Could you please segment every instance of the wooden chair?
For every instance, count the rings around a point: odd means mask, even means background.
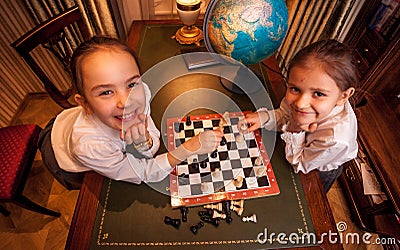
[[[40,213],[57,217],[59,217],[60,213],[50,210],[35,203],[23,195],[24,187],[37,151],[37,142],[39,137],[39,133],[43,130],[40,127],[34,124],[29,124],[25,125],[17,125],[0,128],[0,202],[12,202],[24,208]],[[6,216],[7,216],[11,213],[0,204],[0,212]]]
[[[78,45],[82,42],[90,38],[90,34],[83,21],[83,19],[78,7],[75,6],[53,17],[34,28],[22,36],[13,43],[11,45],[21,56],[41,81],[51,98],[59,105],[64,108],[68,108],[76,106],[68,101],[73,93],[72,87],[65,91],[59,90],[42,68],[39,65],[36,59],[32,56],[31,52],[40,45],[49,50],[63,65],[65,70],[68,72],[69,64],[72,54],[71,43],[67,38],[67,34],[73,34],[73,37],[78,37],[79,41],[74,42]]]

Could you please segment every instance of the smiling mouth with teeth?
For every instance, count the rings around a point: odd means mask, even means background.
[[[131,113],[126,114],[125,112],[122,116],[116,116],[118,119],[123,120],[131,120],[135,118],[136,116],[136,112],[133,112]]]

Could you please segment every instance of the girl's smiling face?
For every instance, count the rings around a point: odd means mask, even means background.
[[[286,93],[285,100],[289,107],[293,121],[299,125],[305,125],[321,121],[324,118],[328,116],[335,106],[342,105],[347,101],[354,91],[355,90],[351,88],[345,91],[341,91],[334,80],[327,74],[323,70],[317,63],[311,63],[308,67],[298,66],[293,66],[289,74],[288,85]]]
[[[78,103],[83,106],[88,114],[94,114],[105,124],[110,127],[118,130],[122,130],[122,123],[127,124],[132,124],[139,121],[138,115],[144,112],[146,104],[146,99],[143,85],[140,79],[139,69],[133,56],[127,52],[117,49],[104,49],[89,55],[82,60],[82,67],[83,89],[85,97],[78,95],[75,98]],[[129,95],[129,102],[127,101]]]

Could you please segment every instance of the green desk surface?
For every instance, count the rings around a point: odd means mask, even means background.
[[[265,138],[264,144],[268,144],[272,137],[276,141],[271,161],[280,190],[279,195],[248,200],[245,201],[243,216],[257,214],[257,223],[247,222],[242,222],[240,217],[232,213],[233,222],[231,224],[221,221],[218,227],[205,223],[196,236],[189,230],[190,226],[196,225],[200,220],[198,213],[203,207],[189,207],[188,221],[181,224],[179,229],[163,223],[164,217],[181,218],[180,209],[172,209],[170,203],[170,197],[156,191],[145,184],[138,185],[115,181],[105,178],[100,196],[91,242],[91,249],[103,249],[122,247],[145,249],[151,248],[166,249],[256,249],[301,246],[308,245],[308,240],[303,244],[293,244],[286,238],[287,244],[280,244],[274,235],[283,234],[301,237],[304,234],[314,233],[314,229],[300,179],[285,160],[282,142],[275,133],[265,132]],[[145,25],[142,30],[141,37],[136,51],[140,59],[143,73],[155,64],[172,56],[179,54],[182,48],[194,47],[180,45],[174,40],[170,38],[180,26],[174,25],[159,25]],[[169,101],[190,85],[186,79],[186,85],[178,90],[177,86],[182,86],[182,79],[173,80],[164,91],[160,91],[152,102],[152,116],[160,130],[163,125],[163,112]],[[204,75],[197,75],[190,78],[202,83],[201,87],[210,87],[222,92],[234,99],[243,110],[250,110],[254,109],[244,96],[237,96],[220,87],[217,81]],[[262,244],[257,241],[257,236],[266,232],[273,241]],[[156,185],[160,188],[166,189],[170,182],[166,179]],[[171,88],[175,89],[174,95],[167,97],[167,93],[171,93]],[[208,111],[200,109],[192,112],[202,113]],[[264,83],[268,89],[268,80],[264,77]],[[161,148],[160,153],[165,152],[165,148]],[[259,73],[263,77],[262,68]],[[196,87],[200,86],[195,82]]]

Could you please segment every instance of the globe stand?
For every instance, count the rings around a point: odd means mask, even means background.
[[[202,30],[193,25],[187,26],[186,25],[178,29],[176,33],[172,38],[177,40],[180,44],[191,44],[193,43],[200,47],[200,42],[203,38],[203,34]]]
[[[221,77],[220,80],[221,85],[227,90],[236,94],[242,95],[246,93],[239,87],[236,84],[229,80]]]
[[[262,86],[257,82],[252,81],[250,80],[255,78],[250,76],[250,72],[254,73],[254,70],[252,70],[243,66],[242,66],[233,74],[235,74],[233,77],[229,76],[229,79],[222,77],[220,77],[220,82],[223,87],[227,90],[233,93],[241,95],[246,94],[252,94],[260,90]],[[258,78],[258,74],[255,74],[257,77]],[[233,81],[229,80],[232,79]]]

